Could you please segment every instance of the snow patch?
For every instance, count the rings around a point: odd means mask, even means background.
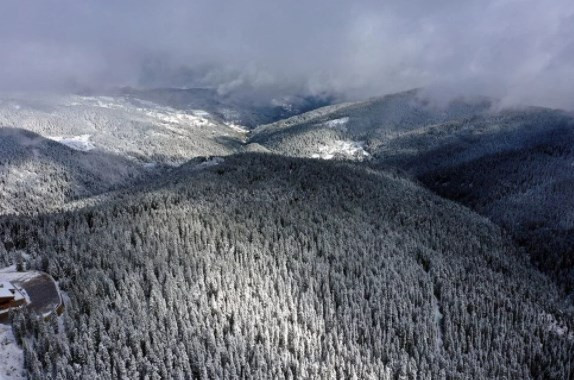
[[[67,146],[72,149],[85,152],[93,150],[96,146],[90,141],[91,135],[86,134],[84,135],[67,137],[55,136],[47,136],[47,138],[60,143]]]
[[[0,379],[5,380],[26,379],[26,373],[24,369],[24,354],[22,349],[17,344],[13,334],[11,325],[0,324]]]
[[[230,128],[237,132],[245,134],[249,132],[245,127],[234,123],[227,123],[226,125]]]
[[[207,118],[193,114],[190,114],[182,112],[167,112],[153,111],[149,111],[145,113],[150,117],[154,118],[164,123],[171,124],[193,126],[209,126],[213,124]]]
[[[206,118],[211,116],[209,112],[202,110],[191,110],[192,114],[196,116]]]
[[[344,141],[336,141],[329,145],[320,145],[318,149],[319,152],[311,155],[311,158],[318,158],[327,160],[335,158],[337,156],[354,159],[361,160],[369,156],[369,153],[364,150],[364,142]]]
[[[440,310],[440,306],[439,305],[438,300],[433,293],[432,302],[432,307],[433,317],[437,334],[435,344],[436,342],[436,349],[439,350],[443,347],[443,340],[441,324],[442,323],[443,315]]]
[[[348,123],[349,119],[349,117],[344,117],[342,118],[341,118],[330,120],[324,123],[324,125],[330,128],[334,128],[339,127]]]
[[[112,109],[121,109],[125,108],[125,105],[121,103],[116,99],[112,97],[102,96],[97,97],[83,96],[74,96],[71,101],[67,102],[64,106],[72,107],[91,106],[99,108]]]

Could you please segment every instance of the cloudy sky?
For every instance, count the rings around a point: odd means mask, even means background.
[[[370,0],[366,1],[316,0],[160,0],[3,0],[0,5],[0,90],[37,90],[130,85],[135,86],[215,86],[223,92],[243,87],[274,88],[278,91],[335,92],[354,98],[387,93],[425,86],[437,95],[479,94],[499,97],[510,103],[528,103],[574,109],[574,0]]]

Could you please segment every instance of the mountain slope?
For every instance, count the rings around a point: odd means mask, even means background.
[[[574,210],[570,187],[574,180],[574,153],[571,148],[574,144],[574,118],[563,111],[534,107],[500,110],[495,100],[479,99],[475,101],[457,100],[444,107],[436,107],[424,101],[416,90],[359,103],[327,107],[283,121],[256,129],[249,141],[255,142],[279,154],[329,159],[366,160],[376,167],[391,167],[405,170],[438,194],[468,206],[490,219],[510,233],[518,243],[526,249],[535,263],[554,278],[568,293],[574,295]]]
[[[398,166],[412,173],[423,183],[438,194],[465,204],[509,231],[520,245],[525,247],[536,264],[547,273],[551,273],[558,283],[564,287],[567,293],[574,294],[574,208],[572,188],[574,181],[574,119],[562,112],[542,109],[530,109],[503,113],[496,118],[477,119],[470,122],[436,126],[412,135],[405,135],[390,142],[376,154],[376,159],[385,165]]]
[[[436,196],[393,171],[377,171],[350,164],[253,154],[228,157],[198,170],[197,164],[184,165],[152,184],[119,193],[95,207],[36,218],[0,218],[1,241],[11,250],[0,257],[7,260],[20,249],[31,253],[30,263],[53,274],[69,297],[63,333],[56,324],[16,317],[15,334],[25,342],[27,365],[32,376],[48,373],[61,377],[254,378],[411,378],[564,378],[572,373],[573,327],[571,317],[562,313],[557,290],[518,255],[496,226],[464,208]]]
[[[322,108],[268,125],[261,126],[255,129],[250,137],[250,142],[260,144],[277,153],[295,156],[310,157],[314,155],[322,156],[320,147],[332,147],[337,151],[337,146],[344,148],[348,144],[361,146],[362,149],[349,152],[342,149],[338,153],[343,158],[358,158],[365,157],[386,141],[402,133],[414,130],[424,126],[488,113],[492,104],[488,99],[479,98],[471,101],[457,100],[443,108],[437,107],[424,98],[417,89],[407,92],[390,95],[361,102],[336,105]]]
[[[237,126],[223,122],[216,117],[201,109],[182,111],[148,102],[122,97],[59,95],[50,96],[38,95],[23,97],[16,96],[5,98],[0,102],[0,126],[22,128],[59,141],[70,142],[82,138],[90,144],[89,148],[101,150],[128,158],[144,164],[180,164],[193,157],[213,155],[224,155],[237,152],[241,147],[246,133]]]
[[[58,95],[37,95],[23,96],[4,96],[0,101],[0,190],[3,200],[0,205],[0,214],[11,213],[23,214],[54,210],[73,201],[130,185],[182,163],[194,157],[231,154],[242,150],[246,132],[234,124],[227,124],[203,110],[178,111],[172,108],[125,97]]]
[[[29,131],[13,128],[0,128],[0,193],[2,201],[0,203],[0,214],[26,214],[42,212],[56,209],[71,201],[127,186],[151,177],[152,172],[140,165],[125,158],[98,151],[79,151]]]
[[[260,125],[270,123],[312,110],[316,108],[328,105],[334,100],[332,96],[304,96],[290,95],[277,97],[270,94],[266,95],[253,91],[233,91],[227,94],[220,94],[217,90],[209,88],[200,88],[178,89],[172,88],[138,89],[125,88],[115,92],[115,95],[125,96],[129,98],[145,100],[182,111],[191,111],[195,109],[202,109],[217,117],[221,122],[234,123],[245,126],[250,129]]]

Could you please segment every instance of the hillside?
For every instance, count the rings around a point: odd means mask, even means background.
[[[574,120],[571,115],[561,111],[535,107],[501,109],[495,100],[456,100],[445,106],[438,107],[421,98],[416,90],[363,102],[327,107],[256,129],[249,141],[258,143],[276,153],[304,157],[367,161],[370,166],[404,170],[440,195],[461,203],[489,218],[511,234],[516,242],[527,250],[534,263],[553,278],[569,294],[574,295],[574,226],[573,222],[574,208],[570,187],[574,180],[573,164]]]
[[[150,178],[154,172],[137,163],[120,156],[99,151],[83,151],[74,149],[26,130],[13,128],[0,128],[0,198],[0,214],[30,214],[54,210],[72,201],[128,186]]]
[[[118,97],[36,94],[24,96],[13,95],[0,97],[0,194],[3,200],[0,204],[0,214],[28,214],[55,210],[73,201],[131,185],[166,171],[195,157],[232,154],[243,150],[243,144],[247,131],[236,125],[225,122],[203,110],[182,111],[129,97]]]
[[[205,88],[188,88],[184,89],[168,88],[140,89],[124,88],[111,93],[116,96],[120,96],[152,102],[156,104],[187,112],[199,109],[206,111],[223,122],[241,125],[251,129],[263,124],[270,123],[313,110],[313,109],[331,104],[334,100],[334,96],[322,95],[315,96],[307,95],[291,95],[279,96],[271,94],[266,95],[254,90],[250,91],[235,91],[225,94],[218,93],[217,89]]]
[[[271,124],[257,127],[250,136],[250,142],[260,144],[277,153],[292,156],[326,158],[339,157],[345,159],[365,159],[382,144],[399,135],[429,125],[476,116],[488,113],[492,104],[489,99],[479,98],[471,100],[460,100],[449,103],[446,107],[438,107],[430,102],[417,89],[407,92],[389,95],[365,101],[335,105],[322,108]],[[330,152],[332,156],[326,156]]]
[[[12,127],[25,129],[81,150],[97,149],[133,160],[142,164],[152,165],[161,164],[178,165],[196,156],[221,155],[234,153],[240,148],[245,137],[245,131],[231,123],[224,122],[202,109],[183,111],[137,99],[126,97],[55,95],[16,96],[4,97],[0,103],[0,126]]]
[[[221,96],[215,90],[205,89],[178,90],[174,89],[140,90],[123,89],[112,91],[107,95],[3,94],[0,99],[0,191],[4,201],[0,205],[0,214],[26,214],[55,210],[74,201],[124,187],[166,171],[196,157],[221,156],[246,151],[266,152],[267,148],[255,144],[245,145],[248,131],[239,122],[271,121],[311,109],[328,101],[328,98],[295,98],[284,104],[255,104],[239,97]]]
[[[428,187],[440,195],[466,205],[486,216],[512,234],[516,242],[526,248],[535,263],[546,272],[551,274],[567,293],[574,295],[574,208],[572,188],[574,181],[574,120],[564,112],[533,108],[528,110],[508,111],[493,117],[435,126],[410,134],[406,134],[388,143],[375,154],[377,162],[401,168],[410,172]]]
[[[394,171],[378,171],[347,163],[279,157],[274,155],[248,154],[227,157],[198,169],[197,163],[185,165],[150,184],[122,191],[92,207],[34,218],[0,218],[1,249],[11,247],[0,259],[8,261],[22,249],[30,253],[29,264],[53,275],[69,298],[63,324],[35,321],[21,314],[14,320],[16,335],[24,344],[27,367],[32,377],[50,374],[56,378],[262,378],[462,378],[565,379],[573,373],[571,357],[574,348],[573,319],[564,313],[557,290],[519,255],[498,227],[463,207],[434,195]]]

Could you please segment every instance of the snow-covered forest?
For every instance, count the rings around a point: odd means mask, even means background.
[[[570,378],[573,372],[574,331],[556,287],[532,267],[497,226],[464,208],[436,196],[395,171],[371,170],[354,164],[253,154],[234,156],[198,171],[196,165],[185,165],[160,181],[114,194],[95,207],[34,217],[5,217],[0,220],[2,258],[8,264],[17,251],[29,252],[29,266],[52,273],[69,299],[61,324],[54,318],[44,322],[21,312],[14,316],[14,332],[25,351],[26,365],[32,378],[390,378]]]
[[[574,323],[572,303],[571,204],[567,185],[571,179],[572,118],[564,112],[539,108],[495,110],[495,99],[461,99],[441,108],[425,102],[415,90],[360,102],[328,106],[253,129],[225,119],[217,109],[174,108],[128,97],[56,97],[14,107],[14,99],[0,103],[0,114],[11,127],[0,128],[0,266],[14,265],[54,276],[64,302],[63,314],[40,318],[30,307],[12,311],[12,330],[4,333],[8,373],[15,378],[24,371],[33,379],[231,378],[482,379],[569,379],[574,377]],[[183,95],[163,91],[158,101],[173,101]]]

